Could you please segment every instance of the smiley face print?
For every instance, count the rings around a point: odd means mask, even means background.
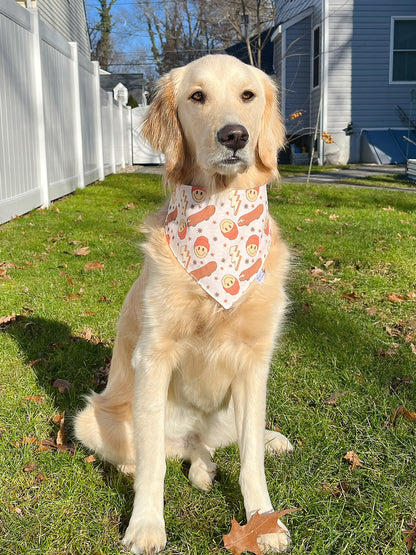
[[[256,256],[259,246],[259,238],[257,235],[253,235],[248,238],[248,239],[246,243],[246,250],[249,256],[252,257]]]
[[[197,203],[202,203],[205,199],[207,194],[205,189],[198,187],[192,187],[192,196],[193,200]]]
[[[256,188],[248,189],[246,192],[246,196],[247,200],[251,202],[255,202],[257,200],[259,193],[259,189],[257,186]]]
[[[223,235],[227,238],[231,240],[233,240],[237,237],[238,233],[238,229],[236,224],[230,219],[223,219],[220,223],[220,228]]]
[[[239,282],[236,277],[230,274],[226,274],[222,279],[222,285],[225,291],[231,295],[235,295],[239,294],[240,286]]]
[[[209,242],[207,238],[203,236],[201,236],[195,241],[194,246],[194,252],[197,257],[201,259],[206,257],[209,252],[210,248],[210,246]]]

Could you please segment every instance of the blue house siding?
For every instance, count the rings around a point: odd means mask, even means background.
[[[401,106],[405,111],[409,112],[411,90],[416,88],[416,83],[402,84],[390,83],[390,47],[391,17],[396,16],[416,16],[416,0],[379,1],[375,10],[372,0],[361,0],[354,5],[353,23],[354,31],[352,46],[352,109],[351,118],[354,130],[351,156],[354,160],[359,158],[360,135],[363,129],[374,128],[407,128],[398,115],[397,106]]]
[[[285,35],[285,50],[284,57],[286,66],[284,90],[286,99],[285,104],[285,120],[288,133],[293,134],[301,133],[305,134],[310,132],[311,122],[311,100],[310,96],[311,76],[311,17],[307,17],[296,24],[287,28]],[[289,116],[296,113],[302,113],[302,115],[292,120]]]
[[[411,91],[416,88],[416,83],[390,83],[391,28],[393,17],[416,17],[416,0],[380,0],[376,3],[372,0],[283,0],[278,4],[279,8],[276,23],[282,27],[282,38],[287,46],[293,40],[297,31],[300,48],[305,30],[300,23],[300,14],[306,10],[311,18],[311,33],[316,25],[320,24],[322,33],[322,52],[321,85],[315,88],[309,82],[309,93],[305,87],[305,79],[297,76],[293,80],[294,67],[290,57],[284,58],[281,73],[285,87],[283,102],[286,118],[299,104],[306,105],[309,94],[309,126],[314,128],[317,120],[322,88],[322,108],[320,130],[330,133],[334,138],[334,144],[328,144],[318,141],[320,158],[323,162],[340,163],[360,161],[362,131],[368,129],[400,128],[407,131],[407,126],[400,118],[397,105],[410,114]],[[302,46],[305,50],[305,59],[311,56],[312,44]],[[415,119],[416,106],[413,102],[413,119]],[[306,74],[306,66],[302,67],[304,78]],[[320,12],[324,7],[327,13]],[[311,76],[311,66],[308,71]]]

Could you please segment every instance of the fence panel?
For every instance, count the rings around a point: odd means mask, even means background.
[[[113,102],[112,94],[100,90],[98,63],[78,55],[77,43],[67,43],[58,33],[39,21],[38,9],[26,9],[12,0],[0,0],[0,224],[42,205],[47,207],[50,201],[116,171],[131,162],[131,148],[130,109]]]
[[[79,56],[79,79],[80,91],[81,113],[82,134],[84,165],[84,173],[85,183],[87,184],[99,179],[98,140],[95,104],[94,100],[96,96],[95,75],[94,66],[89,60]]]
[[[32,15],[27,11],[22,9],[14,0],[2,0],[0,7],[0,224],[17,215],[28,211],[42,203],[42,195],[39,178],[40,168],[37,149],[38,139],[37,125],[38,123],[36,98],[33,93],[36,88],[36,79],[33,61],[33,40],[34,24]]]
[[[75,190],[78,184],[77,164],[75,143],[76,137],[76,131],[74,113],[75,100],[74,89],[74,80],[70,45],[54,30],[41,23],[40,26],[44,116],[45,126],[46,154],[49,195],[50,200],[58,198]]]

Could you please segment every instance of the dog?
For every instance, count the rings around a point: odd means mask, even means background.
[[[287,306],[285,283],[289,266],[289,251],[267,209],[267,184],[277,177],[277,153],[284,143],[284,130],[277,104],[275,83],[261,71],[228,55],[209,55],[162,76],[141,132],[155,150],[165,153],[165,183],[172,192],[170,200],[159,212],[148,217],[143,227],[148,239],[144,243],[145,263],[140,276],[126,297],[119,321],[108,383],[103,393],[89,395],[86,407],[75,418],[76,438],[107,460],[134,475],[135,502],[123,543],[135,554],[153,554],[165,549],[166,537],[163,514],[165,456],[177,457],[190,462],[189,479],[194,486],[207,492],[212,486],[217,468],[212,459],[216,449],[238,441],[241,462],[240,485],[248,520],[253,514],[273,511],[267,488],[264,467],[264,450],[276,453],[293,451],[289,440],[279,433],[264,429],[267,381],[271,357]],[[291,541],[286,527],[279,522],[282,532],[259,536],[261,552],[284,552]]]

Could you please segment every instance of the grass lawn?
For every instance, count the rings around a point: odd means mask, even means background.
[[[297,447],[293,456],[265,457],[269,490],[276,509],[301,507],[285,520],[292,532],[293,554],[398,555],[408,553],[402,530],[416,527],[416,294],[416,196],[404,192],[283,184],[270,192],[270,208],[294,254],[289,290],[292,302],[284,335],[274,357],[269,386],[267,418],[269,425],[280,429]],[[49,210],[37,210],[0,227],[0,553],[40,555],[112,555],[126,553],[119,542],[132,512],[133,481],[103,461],[87,459],[90,453],[79,444],[71,452],[71,417],[82,405],[82,394],[102,387],[114,340],[116,322],[125,295],[141,270],[139,223],[164,200],[159,176],[115,175],[52,205]],[[241,522],[245,517],[238,485],[238,448],[230,447],[215,454],[220,471],[212,493],[206,494],[191,488],[182,462],[170,461],[167,466],[165,512],[168,540],[166,553],[203,555],[224,553],[221,536],[229,531],[233,514]],[[67,439],[61,437],[58,414],[65,412]],[[352,451],[360,458],[356,466],[343,457]],[[58,451],[53,440],[63,444]]]

